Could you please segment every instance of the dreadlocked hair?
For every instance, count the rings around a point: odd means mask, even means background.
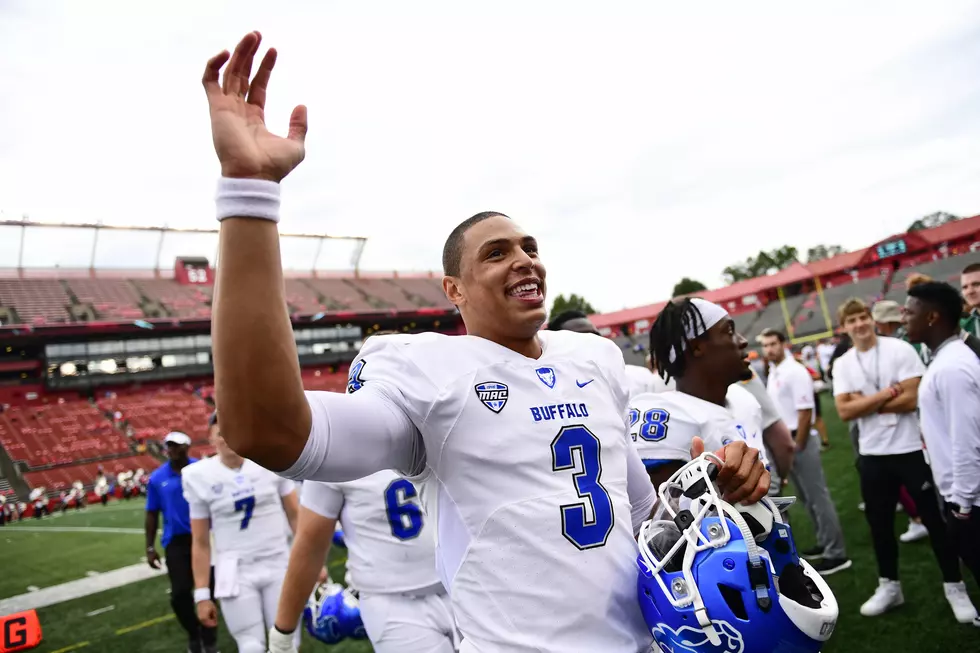
[[[682,378],[685,372],[686,362],[685,351],[689,345],[688,333],[702,333],[706,331],[704,320],[698,308],[688,297],[677,302],[673,301],[668,302],[658,316],[650,332],[650,349],[657,373],[667,382],[672,378]]]

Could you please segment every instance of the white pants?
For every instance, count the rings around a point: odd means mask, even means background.
[[[266,636],[268,631],[274,624],[281,590],[288,562],[288,556],[269,558],[253,562],[239,562],[237,572],[238,596],[219,599],[222,614],[228,630],[235,640],[240,653],[267,653]],[[301,635],[301,629],[297,628],[294,637],[295,647],[299,650]]]
[[[366,631],[376,653],[455,653],[458,639],[450,601],[445,592],[416,597],[403,594],[369,594],[362,592],[359,597],[361,615]]]

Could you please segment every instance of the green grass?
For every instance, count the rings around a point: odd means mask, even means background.
[[[823,455],[824,469],[841,518],[853,567],[828,578],[841,608],[836,634],[824,649],[824,653],[853,653],[966,651],[980,651],[980,631],[956,622],[942,592],[942,579],[927,541],[900,545],[900,569],[907,604],[894,612],[872,619],[859,616],[859,605],[873,593],[878,581],[867,522],[857,506],[861,500],[851,447],[845,426],[838,420],[828,396],[823,399],[832,448]],[[42,653],[67,653],[66,648],[86,641],[89,645],[75,650],[111,653],[138,651],[149,653],[181,650],[185,635],[171,615],[167,593],[168,584],[165,576],[38,610],[46,640],[37,650]],[[0,598],[24,592],[27,585],[45,586],[84,576],[86,571],[102,571],[137,562],[142,554],[142,536],[125,534],[17,532],[17,525],[0,529]],[[66,527],[141,528],[143,521],[142,500],[97,506],[61,517],[22,524],[29,527]],[[798,544],[803,548],[814,544],[811,525],[802,507],[792,508],[792,522]],[[328,649],[337,653],[366,653],[372,649],[366,642],[347,642]],[[331,575],[338,581],[344,576],[344,550],[331,551]],[[301,651],[324,651],[328,648],[306,637]],[[225,653],[235,650],[232,640],[222,628],[220,642]],[[905,530],[908,519],[902,513],[896,514],[896,534]],[[975,602],[980,604],[980,593],[971,578],[966,580]],[[89,617],[91,612],[113,605],[113,610]],[[118,634],[122,629],[142,627]]]

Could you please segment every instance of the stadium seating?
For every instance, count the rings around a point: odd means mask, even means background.
[[[32,467],[69,463],[79,460],[96,458],[130,451],[130,443],[93,404],[86,401],[72,401],[61,403],[37,406],[12,407],[0,414],[0,443],[13,461],[23,461]]]
[[[447,300],[441,286],[441,280],[433,278],[396,278],[390,282],[400,287],[413,301],[418,307],[433,307],[447,309],[454,308],[452,304]]]
[[[169,431],[180,431],[190,436],[193,442],[207,442],[207,421],[212,409],[206,402],[190,392],[169,389],[159,391],[155,390],[124,395],[114,394],[98,400],[99,407],[104,411],[111,414],[119,412],[123,421],[128,421],[134,432],[132,437],[143,440],[161,440]]]
[[[342,279],[328,278],[308,279],[304,282],[325,298],[328,310],[349,310],[361,312],[370,312],[384,310],[369,303],[361,293]]]
[[[68,489],[76,481],[80,481],[87,486],[91,486],[94,482],[100,467],[108,474],[117,474],[123,471],[131,471],[141,468],[148,473],[160,466],[163,462],[149,455],[138,455],[104,460],[82,464],[61,466],[50,469],[28,472],[24,474],[24,479],[31,488],[44,487],[50,493]]]
[[[45,279],[0,279],[0,305],[14,309],[23,324],[39,325],[69,322],[71,318],[67,308],[72,302],[60,281]]]
[[[79,304],[92,304],[98,318],[105,319],[134,320],[144,318],[144,313],[140,307],[141,297],[133,284],[126,280],[96,279],[71,279],[64,282]]]
[[[285,279],[285,290],[287,303],[294,313],[300,315],[314,315],[323,311],[327,311],[328,307],[322,302],[315,291],[299,279]]]
[[[837,324],[836,313],[837,309],[843,302],[852,297],[856,297],[864,300],[870,305],[882,297],[883,293],[883,280],[876,275],[855,282],[849,279],[841,283],[835,284],[824,289],[824,297],[832,323],[836,329]],[[819,333],[827,331],[825,318],[818,303],[809,300],[816,300],[815,296],[805,296],[801,302],[801,319],[794,324],[795,332],[801,335]],[[803,308],[804,304],[810,308]]]
[[[210,306],[211,288],[207,286],[195,286],[181,285],[170,279],[141,279],[132,281],[144,297],[163,305],[173,317],[186,318],[209,318],[211,313]]]
[[[416,308],[402,290],[384,279],[359,278],[344,280],[351,286],[366,296],[376,306],[401,310],[412,310]]]
[[[980,250],[948,258],[941,258],[914,266],[901,269],[894,275],[893,281],[886,298],[903,303],[905,298],[905,281],[911,274],[918,273],[924,274],[938,281],[948,282],[958,287],[960,275],[963,268],[972,263],[980,263]]]

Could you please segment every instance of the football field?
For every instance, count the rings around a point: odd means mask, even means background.
[[[980,630],[956,622],[943,594],[941,577],[927,541],[900,545],[900,566],[906,602],[904,607],[872,620],[859,615],[858,607],[876,589],[877,577],[867,524],[857,506],[860,500],[852,452],[845,428],[836,417],[828,396],[823,399],[832,446],[823,456],[825,470],[844,528],[853,568],[828,578],[842,609],[836,632],[824,653],[874,653],[980,650]],[[123,567],[143,565],[143,500],[113,502],[107,507],[95,505],[77,513],[36,521],[30,520],[0,529],[0,600]],[[186,638],[169,609],[167,577],[160,576],[38,609],[45,641],[36,651],[40,653],[67,653],[78,649],[87,653],[172,652],[181,650]],[[371,650],[369,643],[346,641],[330,648],[306,637],[302,649],[303,653],[319,650],[341,653],[361,653]],[[802,549],[813,545],[812,530],[803,509],[794,506],[792,516],[795,538]],[[341,549],[331,552],[330,571],[333,579],[342,580],[346,552]],[[224,653],[236,650],[233,642],[223,629],[220,642]],[[901,513],[896,514],[896,532],[904,532],[908,519]],[[980,604],[980,592],[970,578],[966,579],[975,603]]]

